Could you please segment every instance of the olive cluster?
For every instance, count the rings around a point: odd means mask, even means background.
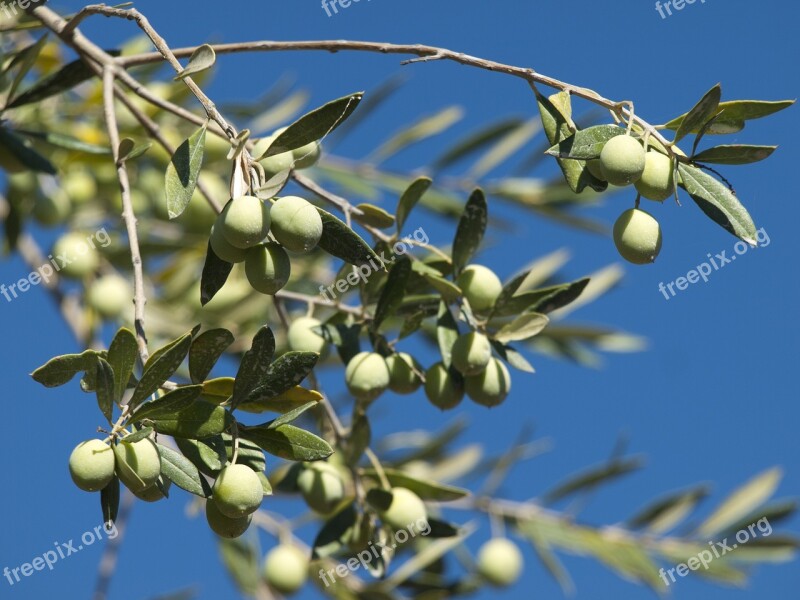
[[[399,394],[412,394],[423,385],[427,397],[432,404],[443,410],[455,408],[466,395],[478,404],[489,407],[497,406],[505,400],[511,390],[511,377],[506,365],[492,354],[492,346],[487,335],[480,331],[470,331],[459,336],[452,348],[450,367],[440,361],[426,370],[413,356],[404,352],[398,352],[385,356],[377,352],[359,352],[346,363],[345,379],[349,392],[361,402],[368,403],[374,401],[387,389]],[[456,281],[475,314],[486,314],[491,311],[502,290],[502,283],[495,273],[485,266],[475,264],[466,266]],[[312,317],[301,317],[294,320],[289,327],[287,337],[290,350],[325,354],[328,343],[320,333],[321,321]]]
[[[74,483],[82,490],[92,492],[99,491],[107,487],[115,475],[138,497],[147,501],[156,501],[163,498],[169,482],[165,478],[163,486],[156,485],[161,472],[161,459],[155,443],[149,439],[144,439],[131,443],[126,442],[110,445],[99,439],[93,439],[78,444],[71,454],[69,460],[69,470]]]
[[[217,218],[211,229],[210,244],[215,254],[223,260],[232,263],[244,263],[246,276],[252,287],[261,293],[273,295],[286,285],[290,277],[291,265],[287,251],[304,254],[312,251],[321,239],[323,228],[321,216],[313,204],[298,196],[285,196],[265,202],[254,196],[245,195],[232,199]],[[298,169],[309,167],[316,163],[320,155],[319,143],[315,142],[294,150],[262,158],[274,141],[284,130],[278,130],[272,136],[258,140],[253,153],[268,176],[294,168]],[[274,241],[266,239],[269,233]]]
[[[653,148],[647,151],[639,140],[627,135],[620,135],[610,139],[604,145],[598,158],[587,162],[587,168],[596,178],[617,186],[633,185],[641,196],[650,200],[662,202],[674,194],[676,190],[675,179],[675,164],[671,158]],[[621,256],[626,260],[634,264],[651,264],[657,257],[661,249],[662,239],[660,227],[655,218],[645,211],[635,208],[625,211],[616,221],[613,231],[614,242]]]

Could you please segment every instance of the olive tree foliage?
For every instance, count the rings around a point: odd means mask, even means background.
[[[530,386],[532,351],[593,364],[598,351],[636,351],[640,339],[611,328],[571,324],[569,314],[612,289],[622,276],[615,265],[573,282],[558,276],[568,257],[562,250],[519,265],[519,274],[505,282],[475,260],[487,229],[497,224],[488,210],[495,201],[514,202],[536,216],[600,233],[605,228],[574,210],[594,203],[610,184],[635,185],[635,212],[642,197],[658,202],[684,192],[710,219],[749,244],[757,238],[755,224],[729,184],[711,166],[759,162],[774,152],[772,146],[718,145],[701,149],[700,143],[786,108],[793,102],[723,101],[716,85],[692,109],[663,125],[654,126],[635,113],[633,105],[521,68],[432,47],[343,41],[257,42],[173,49],[135,8],[92,6],[65,18],[41,1],[4,29],[2,38],[0,156],[7,183],[3,207],[6,249],[20,254],[34,269],[49,262],[34,233],[44,225],[62,233],[53,254],[71,261],[43,282],[85,351],[55,357],[32,374],[48,388],[79,380],[81,391],[97,396],[99,419],[85,424],[86,439],[100,426],[101,438],[79,444],[70,460],[71,475],[81,489],[99,492],[104,520],[117,520],[123,489],[147,501],[192,501],[218,535],[224,562],[243,594],[263,598],[295,591],[307,581],[335,599],[463,596],[485,585],[512,585],[522,567],[516,544],[529,543],[544,567],[568,592],[574,584],[557,557],[562,552],[593,557],[627,579],[664,591],[658,568],[683,562],[743,526],[767,517],[772,524],[794,512],[793,502],[769,502],[781,478],[774,468],[751,479],[699,524],[686,521],[709,492],[700,485],[661,498],[613,528],[582,523],[574,510],[596,489],[638,469],[640,460],[620,453],[526,503],[497,495],[510,468],[543,449],[525,431],[503,456],[488,456],[479,444],[458,445],[466,430],[459,419],[445,431],[372,439],[373,407],[393,395],[424,391],[408,402],[428,402],[455,413],[465,397],[489,407],[516,399],[509,391]],[[401,149],[454,127],[461,109],[451,106],[411,124],[358,162],[332,153],[336,143],[385,101],[398,86],[394,79],[371,93],[356,92],[304,111],[305,95],[278,84],[250,106],[217,106],[203,89],[224,53],[296,50],[365,51],[413,56],[408,62],[453,61],[523,80],[539,109],[526,120],[503,119],[466,136],[415,174],[391,172],[381,164]],[[790,559],[797,544],[792,538],[774,535],[715,561],[699,574],[717,583],[741,584],[748,564]],[[653,261],[661,247],[658,223],[627,211],[614,230],[621,256],[639,264]],[[145,34],[115,51],[103,50],[80,32],[86,18],[127,18]],[[316,539],[300,540],[285,520],[265,511],[271,494],[295,496],[318,523]],[[337,368],[350,394],[334,404],[317,383],[316,370]],[[414,225],[425,211],[450,220],[452,239],[434,240]],[[606,109],[609,123],[579,127],[571,103],[576,99]],[[318,577],[366,551],[373,554],[360,571],[328,581]],[[517,176],[486,182],[486,173],[531,148]],[[464,543],[471,536],[491,537],[473,524],[492,521],[495,538],[473,559]],[[550,154],[562,172],[554,182],[532,177],[529,172]],[[423,366],[411,353],[425,343],[438,350],[440,362]],[[414,525],[417,533],[392,549],[396,533]],[[105,347],[101,333],[109,322],[119,327]],[[279,546],[262,560],[259,542]]]

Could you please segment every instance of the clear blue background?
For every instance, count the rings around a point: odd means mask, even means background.
[[[631,450],[650,457],[646,470],[601,492],[582,517],[594,523],[620,521],[661,493],[701,481],[714,481],[718,500],[756,472],[777,464],[787,468],[780,496],[796,495],[800,489],[796,364],[798,353],[797,200],[797,109],[750,124],[735,141],[782,145],[772,159],[760,165],[725,169],[759,225],[767,230],[772,244],[748,255],[667,302],[656,287],[684,274],[709,254],[731,249],[736,240],[707,220],[691,202],[652,207],[664,228],[664,250],[654,267],[631,269],[622,287],[576,315],[582,321],[615,324],[651,338],[651,350],[639,355],[609,355],[603,370],[589,370],[535,356],[538,375],[515,377],[513,394],[502,408],[488,412],[465,403],[463,410],[474,425],[466,437],[484,441],[493,452],[501,452],[526,421],[557,443],[553,453],[516,468],[503,493],[519,500],[538,494],[564,475],[607,457],[621,432],[629,436]],[[316,0],[136,3],[173,46],[219,41],[326,38],[428,43],[535,69],[618,99],[635,99],[638,114],[658,123],[688,108],[712,85],[721,81],[726,98],[793,99],[798,92],[798,7],[787,1],[708,0],[661,19],[650,1],[575,2],[363,0],[329,19]],[[97,499],[76,491],[69,480],[65,459],[76,442],[87,437],[96,409],[74,386],[47,392],[26,375],[50,356],[77,348],[43,290],[37,288],[11,304],[0,303],[5,410],[0,429],[5,466],[0,566],[14,567],[99,524]],[[185,495],[177,494],[169,504],[135,506],[110,597],[137,599],[194,585],[203,599],[234,596],[205,523],[185,517]],[[358,158],[414,117],[456,102],[466,108],[468,117],[444,139],[397,157],[391,164],[400,169],[416,168],[451,138],[502,115],[534,115],[535,104],[528,88],[516,79],[437,62],[401,68],[410,78],[405,90],[342,146],[342,151]],[[285,72],[313,92],[312,105],[358,89],[370,89],[398,70],[399,57],[360,54],[284,53],[221,59],[210,93],[218,101],[255,99]],[[567,245],[575,252],[566,274],[578,277],[618,259],[609,240],[567,230],[498,204],[494,213],[516,219],[516,236],[497,237],[482,259],[507,276],[530,259]],[[102,548],[94,546],[12,588],[0,579],[1,598],[89,597]],[[758,568],[748,590],[717,590],[689,577],[671,588],[676,598],[789,598],[800,584],[800,572],[795,564]],[[628,599],[650,597],[649,591],[621,580],[589,559],[565,557],[581,597]],[[446,421],[419,396],[390,402],[377,434]],[[560,597],[557,586],[530,555],[523,581],[512,591],[483,593],[479,597]],[[95,18],[84,29],[106,48],[134,31],[133,26]],[[624,192],[591,213],[610,223],[633,199]],[[0,281],[9,283],[28,272],[18,259],[0,262]],[[452,233],[424,220],[419,222],[445,242]],[[55,4],[66,12],[82,4],[71,0]],[[489,536],[485,522],[472,543]]]

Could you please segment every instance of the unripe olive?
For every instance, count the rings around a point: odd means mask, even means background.
[[[217,221],[223,235],[230,244],[238,248],[249,248],[259,244],[269,232],[271,220],[269,203],[262,202],[259,198],[252,196],[242,196],[234,199],[225,206]]]
[[[485,543],[480,549],[477,556],[477,565],[479,573],[492,585],[505,587],[511,585],[517,581],[522,572],[523,566],[523,556],[516,544],[505,538],[495,538]]]
[[[100,262],[99,254],[96,249],[89,241],[91,236],[76,232],[70,232],[65,234],[56,241],[52,250],[52,254],[60,268],[59,273],[67,277],[81,278],[96,270]]]
[[[635,183],[636,190],[645,198],[656,201],[664,201],[675,193],[674,172],[674,165],[672,160],[667,156],[655,151],[646,152],[645,161],[645,167],[640,180]]]
[[[271,209],[271,231],[277,241],[287,249],[294,252],[303,253],[309,252],[316,247],[322,235],[323,227],[321,217],[315,206],[302,198],[295,196],[286,196],[276,200]]]
[[[428,399],[433,405],[443,410],[449,410],[454,408],[463,401],[464,391],[463,384],[455,378],[445,366],[442,362],[434,365],[427,370],[425,376],[425,392]]]
[[[306,464],[297,479],[297,485],[307,505],[318,513],[325,515],[329,514],[337,507],[344,497],[345,492],[344,485],[341,475],[335,467],[325,462],[319,461]]]
[[[69,197],[63,192],[58,191],[51,194],[40,194],[35,197],[32,215],[41,224],[48,227],[57,225],[64,222],[71,212],[72,208]]]
[[[167,496],[163,493],[157,484],[151,486],[140,492],[134,492],[134,495],[141,500],[152,503],[165,499]],[[171,486],[171,480],[163,477],[163,484],[165,491],[168,491]]]
[[[154,442],[148,438],[131,443],[121,442],[113,446],[116,462],[116,473],[120,480],[134,493],[141,492],[155,484],[161,472],[161,463],[159,453]]]
[[[222,233],[222,226],[217,222],[211,229],[210,240],[210,244],[215,254],[221,259],[227,262],[232,263],[244,262],[247,254],[247,249],[238,248],[229,243]]]
[[[386,524],[396,530],[400,530],[412,527],[426,528],[422,524],[427,522],[428,517],[426,507],[423,501],[412,491],[406,488],[399,487],[395,487],[391,489],[392,495],[392,500],[388,508],[384,511],[380,511],[381,520]]]
[[[87,303],[106,319],[116,319],[122,316],[126,311],[132,307],[132,290],[126,279],[118,275],[105,275],[93,282],[87,291]]]
[[[285,250],[279,245],[273,242],[266,243],[256,246],[247,251],[245,262],[245,272],[248,280],[253,288],[261,293],[273,295],[285,286],[290,278],[291,270],[290,260]]]
[[[462,335],[458,337],[452,348],[452,364],[459,372],[466,376],[480,374],[487,366],[492,356],[492,350],[488,337],[478,332],[473,331]]]
[[[114,454],[111,448],[101,440],[93,439],[78,444],[71,454],[69,460],[69,468],[72,479],[76,486],[83,490],[92,492],[104,489],[112,480],[114,473]]]
[[[385,359],[380,354],[368,352],[361,352],[354,356],[347,365],[345,373],[345,378],[348,389],[355,398],[367,402],[374,400],[390,385],[390,374]]]
[[[293,320],[288,329],[287,334],[287,341],[290,350],[294,351],[324,353],[327,348],[327,343],[324,337],[315,332],[313,328],[321,326],[321,321],[312,317],[300,317]]]
[[[218,475],[213,487],[213,499],[216,506],[223,515],[235,519],[251,514],[259,508],[263,499],[263,488],[256,472],[246,465],[240,464],[230,464],[222,469]]]
[[[497,406],[505,400],[511,388],[511,377],[504,363],[496,358],[492,358],[484,371],[476,375],[465,377],[465,389],[468,396],[475,402],[481,405],[489,407]]]
[[[422,368],[413,356],[407,353],[400,352],[389,356],[385,359],[390,375],[389,389],[399,394],[410,394],[416,391],[423,384],[420,375]]]
[[[624,259],[634,264],[648,264],[654,262],[661,249],[662,243],[662,237],[659,223],[648,213],[639,209],[627,209],[616,221],[613,230],[613,238],[618,251]]]
[[[264,576],[268,584],[283,594],[293,594],[303,587],[308,577],[309,559],[307,554],[294,545],[282,544],[272,549],[266,556],[264,563]]]
[[[94,178],[89,172],[82,170],[73,170],[66,175],[62,181],[62,188],[71,202],[76,205],[84,204],[96,198],[97,196],[97,185]]]
[[[604,171],[603,172],[602,164],[599,158],[595,159],[591,159],[586,162],[586,167],[589,172],[597,179],[604,182],[607,181]]]
[[[294,159],[294,165],[296,169],[303,169],[311,167],[317,163],[321,154],[321,144],[315,141],[291,151]]]
[[[206,501],[206,519],[211,529],[219,536],[227,539],[231,539],[239,537],[247,530],[252,520],[252,513],[241,517],[231,518],[223,514],[219,509],[213,499]]]
[[[294,156],[292,152],[288,151],[265,158],[259,159],[268,149],[279,133],[273,135],[262,139],[257,142],[254,148],[253,155],[263,167],[268,176],[273,176],[280,172],[293,168],[294,164]]]
[[[640,179],[645,167],[645,152],[641,143],[629,135],[620,135],[610,139],[604,146],[601,152],[600,157],[603,172],[607,181],[614,185],[622,186],[631,184]]]
[[[456,283],[463,293],[473,310],[479,312],[487,312],[493,307],[503,288],[502,283],[492,270],[482,265],[469,265],[462,272],[457,279]]]

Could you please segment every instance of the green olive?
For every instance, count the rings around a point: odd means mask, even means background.
[[[159,453],[154,442],[148,438],[131,443],[123,441],[113,446],[116,462],[116,473],[120,480],[134,493],[142,492],[156,483],[161,471],[161,462]]]
[[[61,191],[57,191],[51,194],[40,193],[35,197],[33,209],[32,213],[37,222],[45,226],[50,227],[61,224],[67,220],[72,210],[72,206],[69,197]]]
[[[433,405],[443,410],[449,410],[454,408],[460,404],[464,396],[464,389],[462,381],[448,370],[442,362],[434,365],[427,370],[425,376],[425,392],[428,399]]]
[[[665,155],[655,151],[646,152],[645,161],[645,167],[642,176],[635,184],[636,190],[644,197],[648,199],[661,202],[667,199],[675,193],[674,170],[674,164],[672,160]]]
[[[122,317],[126,311],[130,310],[133,304],[131,287],[126,279],[116,274],[101,277],[94,281],[87,290],[87,303],[103,317],[112,320]]]
[[[603,147],[600,156],[600,160],[603,172],[607,181],[613,185],[622,186],[634,183],[640,179],[645,168],[645,152],[641,143],[629,135],[620,135],[610,139]]]
[[[248,529],[252,520],[252,513],[241,517],[232,518],[225,515],[220,511],[213,499],[209,499],[206,503],[206,519],[211,529],[219,536],[227,539],[231,539],[239,537]]]
[[[60,268],[59,273],[67,277],[81,278],[95,271],[100,263],[100,255],[91,240],[91,235],[75,232],[70,232],[65,234],[56,241],[52,250],[52,254]]]
[[[602,164],[599,158],[594,159],[586,161],[586,168],[590,174],[600,181],[607,182],[605,174],[602,167]]]
[[[290,350],[294,351],[324,353],[327,348],[327,343],[324,337],[315,332],[313,329],[322,325],[321,321],[312,317],[300,317],[293,320],[290,325],[287,332],[287,341]]]
[[[305,552],[293,545],[281,544],[272,549],[266,556],[263,569],[265,578],[268,584],[283,594],[293,594],[303,587],[308,577],[309,558]]]
[[[210,244],[213,251],[216,256],[225,261],[231,263],[235,263],[244,262],[248,251],[247,249],[238,248],[229,243],[222,233],[222,226],[218,223],[211,227]]]
[[[452,351],[452,364],[459,372],[466,376],[476,375],[482,372],[487,367],[492,356],[492,349],[488,337],[480,333],[474,331],[459,336],[453,346]]]
[[[85,491],[95,492],[104,489],[111,481],[114,475],[114,454],[111,448],[101,440],[93,439],[78,444],[71,454],[69,460],[69,468],[72,479],[76,486]]]
[[[221,470],[213,486],[213,499],[216,506],[222,514],[230,518],[234,519],[250,515],[259,508],[263,499],[263,489],[258,475],[248,466],[241,464],[230,464]]]
[[[425,524],[428,518],[426,506],[419,496],[409,489],[401,487],[395,487],[391,489],[392,495],[392,499],[389,506],[386,510],[380,511],[380,515],[383,522],[396,530],[412,528],[418,528],[425,529]]]
[[[463,293],[474,311],[482,313],[487,312],[493,307],[503,288],[502,283],[492,270],[482,265],[468,265],[457,278],[456,283]]]
[[[249,248],[258,244],[265,238],[269,231],[271,222],[269,203],[262,202],[259,198],[252,196],[241,196],[230,201],[224,208],[215,225],[221,227],[221,232],[229,243],[237,248]]]
[[[162,491],[157,484],[151,486],[140,492],[134,492],[134,495],[141,500],[152,503],[165,499],[167,496]],[[168,478],[163,478],[163,484],[164,490],[168,492],[172,482]]]
[[[345,373],[345,380],[350,393],[359,400],[366,402],[373,401],[388,388],[390,381],[390,374],[385,359],[380,354],[367,352],[360,352],[348,362]]]
[[[286,251],[279,245],[273,242],[269,242],[257,246],[248,250],[245,262],[245,272],[248,280],[254,289],[264,294],[274,295],[287,284],[291,273],[291,263]]]
[[[475,402],[483,406],[492,407],[499,405],[505,400],[511,388],[511,377],[504,363],[496,358],[492,358],[484,371],[476,375],[465,377],[465,389],[468,396]]]
[[[613,238],[618,251],[624,259],[634,264],[648,264],[654,262],[660,252],[662,244],[661,230],[657,221],[648,213],[639,209],[629,209],[624,212],[615,223],[613,230]]]
[[[318,461],[306,464],[298,476],[297,485],[307,505],[318,513],[325,515],[331,513],[341,502],[345,495],[344,484],[341,475],[335,467],[325,462]]]
[[[271,209],[271,230],[276,240],[288,250],[300,253],[308,253],[316,247],[322,235],[323,227],[321,216],[315,206],[302,198],[295,196],[287,196],[277,199]]]
[[[477,565],[479,573],[492,585],[502,587],[510,586],[517,581],[522,573],[524,563],[522,554],[516,544],[505,538],[495,538],[485,543],[480,549],[477,556]]]
[[[415,392],[423,384],[420,375],[422,368],[413,356],[407,353],[400,352],[386,357],[386,362],[390,375],[389,389],[399,394],[410,394]]]

